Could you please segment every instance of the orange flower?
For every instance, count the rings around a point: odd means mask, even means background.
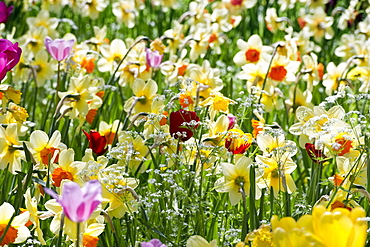
[[[283,80],[287,74],[287,71],[284,66],[280,65],[275,65],[277,66],[272,67],[270,72],[268,76],[269,77],[274,80],[277,81],[283,81]]]
[[[84,58],[81,63],[81,67],[85,69],[87,73],[93,73],[95,66],[95,62],[94,64],[95,58],[88,59]]]
[[[92,124],[94,119],[97,114],[97,109],[90,109],[87,114],[86,117],[86,121],[90,124]]]
[[[52,174],[52,178],[54,182],[53,183],[54,186],[59,187],[60,187],[61,183],[62,180],[67,179],[73,181],[73,176],[71,172],[66,171],[59,167],[57,168],[56,168]]]
[[[339,201],[335,201],[331,206],[331,211],[332,211],[337,208],[344,208],[350,210],[348,211],[352,211],[352,208],[350,207],[346,207],[344,203]]]
[[[248,49],[245,54],[246,58],[246,60],[252,63],[259,61],[260,56],[260,52],[258,50],[254,49]]]
[[[87,234],[83,234],[83,246],[86,247],[96,247],[98,243],[99,239],[98,237],[92,236]]]
[[[6,233],[6,234],[0,244],[0,246],[9,245],[10,243],[14,243],[18,235],[18,230],[12,226],[11,225]],[[0,224],[0,236],[2,236],[7,226],[7,224]]]
[[[263,123],[260,121],[253,119],[252,118],[251,123],[252,123],[253,131],[252,133],[254,138],[256,138],[259,132],[263,130]]]
[[[337,151],[339,156],[343,156],[344,154],[349,153],[351,148],[353,147],[352,145],[352,141],[346,139],[342,136],[338,138],[334,141],[338,144],[340,144],[340,147],[338,148],[334,148],[335,151]]]
[[[54,155],[55,150],[60,151],[60,149],[52,147],[45,147],[44,149],[40,151],[40,156],[43,164],[48,165],[49,163],[49,161]],[[58,158],[59,154],[58,153],[54,161],[56,163],[58,162]]]
[[[343,181],[344,181],[344,177],[343,177],[336,173],[334,176],[334,180],[333,181],[335,186],[339,186],[342,185]]]
[[[182,108],[185,108],[194,103],[193,99],[192,101],[192,96],[185,94],[180,94],[179,97],[180,104]]]

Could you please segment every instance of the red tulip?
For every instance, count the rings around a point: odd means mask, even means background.
[[[191,126],[185,125],[190,122],[193,121],[199,122],[200,120],[198,116],[197,117],[196,112],[181,109],[178,111],[172,112],[171,111],[169,120],[170,122],[170,132],[173,137],[182,141],[186,141],[190,139],[193,135],[193,133],[192,129],[196,129],[199,125],[197,124]]]
[[[323,151],[322,150],[318,150],[316,149],[314,144],[308,143],[306,143],[305,146],[307,152],[309,156],[315,163],[319,163],[323,162],[323,160],[327,158],[323,153]]]
[[[108,149],[107,144],[107,140],[105,137],[105,136],[100,135],[100,133],[94,130],[90,130],[90,134],[83,130],[84,134],[85,134],[89,141],[89,148],[91,148],[93,152],[99,156],[105,154]]]

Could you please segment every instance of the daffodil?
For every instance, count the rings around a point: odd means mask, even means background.
[[[15,211],[13,206],[7,202],[4,202],[0,207],[0,235],[3,237],[1,243],[0,241],[0,246],[7,246],[10,244],[18,244],[24,242],[27,238],[31,236],[29,229],[25,225],[28,221],[31,214],[27,211],[19,215],[14,217],[11,223],[10,221]],[[6,232],[5,236],[3,236],[7,227],[9,223],[10,225]]]
[[[47,30],[47,35],[53,38],[57,37],[57,30],[56,30],[59,23],[59,19],[54,17],[50,19],[50,15],[47,9],[43,9],[38,12],[38,13],[36,17],[27,17],[26,21],[30,29],[39,27],[41,26],[46,28]]]
[[[128,132],[122,132],[118,138],[117,146],[111,149],[110,154],[115,158],[119,160],[118,164],[124,166],[128,166],[130,170],[135,172],[138,168],[140,172],[145,172],[147,164],[145,164],[146,157],[149,152],[149,150],[145,143],[144,139],[138,134],[135,138]]]
[[[134,190],[138,185],[139,181],[137,179],[128,177],[125,176],[125,167],[114,164],[106,168],[101,170],[99,174],[99,181],[101,181],[103,188],[103,193],[102,195],[104,199],[109,202],[109,206],[106,210],[108,213],[110,215],[117,218],[122,218],[126,213],[130,213],[135,212],[138,208],[137,196]]]
[[[305,143],[309,143],[309,137],[317,137],[318,133],[322,131],[324,126],[329,120],[332,121],[339,120],[343,119],[345,112],[342,106],[334,106],[326,111],[322,106],[316,106],[312,109],[304,106],[299,106],[296,111],[296,115],[299,122],[294,124],[289,128],[289,132],[295,135],[299,135],[299,145],[303,148],[305,148]]]
[[[117,18],[117,22],[122,23],[123,23],[129,28],[133,28],[135,25],[135,18],[137,14],[137,11],[135,7],[135,1],[133,0],[118,0],[120,1],[114,3],[112,6],[113,13]]]
[[[253,163],[251,159],[247,157],[243,156],[237,156],[237,159],[235,165],[227,163],[222,163],[222,169],[224,177],[221,178],[216,181],[216,191],[221,192],[228,192],[230,200],[232,205],[236,205],[242,198],[244,193],[244,196],[250,196],[250,184],[255,182],[264,175],[263,169],[257,168],[255,172],[256,176],[256,181],[250,181],[250,170]],[[255,194],[255,198],[259,199],[261,195],[261,191],[257,184]]]
[[[67,92],[59,92],[58,94],[61,99],[58,106],[61,116],[69,116],[71,119],[76,118],[80,119],[80,125],[82,125],[89,110],[94,109],[98,109],[102,104],[102,99],[95,94],[99,91],[98,87],[94,86],[92,82],[93,80],[90,76],[86,75],[82,77],[72,77],[69,87]]]
[[[134,83],[133,84],[132,88],[134,96],[127,100],[124,106],[124,108],[126,112],[130,112],[130,110],[132,114],[144,112],[149,113],[151,112],[152,105],[153,99],[156,95],[158,88],[157,84],[154,80],[150,79],[145,83],[144,80],[140,79],[136,79]]]
[[[97,64],[99,71],[104,72],[108,72],[113,73],[116,68],[118,64],[123,58],[127,52],[126,45],[123,40],[118,39],[114,39],[111,43],[110,45],[106,44],[102,44],[100,48],[102,56],[102,57],[98,62]],[[120,65],[123,67],[125,66]]]
[[[296,168],[298,166],[289,158],[283,158],[278,160],[274,158],[269,158],[259,155],[256,158],[256,162],[259,167],[263,168],[264,172],[261,178],[258,185],[262,188],[266,188],[270,189],[273,188],[274,197],[278,196],[279,191],[287,192],[290,194],[296,190],[296,186],[292,177],[291,174]],[[262,175],[257,173],[255,175]]]
[[[189,238],[186,243],[186,247],[217,247],[217,240],[213,240],[210,242],[209,242],[202,237],[198,235],[194,235]]]
[[[272,50],[273,50],[272,47],[268,46],[263,46],[263,44],[261,38],[256,33],[249,38],[247,42],[241,39],[237,39],[237,45],[240,50],[234,57],[233,59],[234,63],[240,66],[242,66],[249,63],[258,63],[259,61],[268,59],[267,55],[271,54]]]
[[[35,197],[31,197],[31,192],[29,187],[24,195],[26,208],[29,213],[30,218],[29,219],[32,223],[35,230],[35,234],[38,238],[38,240],[42,243],[40,244],[46,245],[46,243],[43,237],[43,233],[40,227],[39,215],[38,214],[37,205],[38,203]]]
[[[204,106],[209,106],[209,114],[211,119],[214,120],[215,116],[220,112],[228,114],[229,112],[229,104],[235,104],[236,102],[224,96],[223,95],[223,94],[219,92],[216,92],[212,94],[207,98],[199,105]]]
[[[40,130],[35,130],[37,131],[32,132],[30,137],[30,141],[28,144],[30,150],[33,155],[36,162],[43,168],[51,163],[57,163],[59,154],[61,151],[67,148],[65,144],[61,143],[61,135],[58,130],[54,132],[50,139],[46,133]]]
[[[16,171],[21,171],[21,160],[25,160],[25,154],[23,150],[22,146],[18,139],[18,128],[17,124],[13,123],[7,126],[5,130],[3,126],[0,126],[0,169],[4,170],[7,168],[12,174],[16,174]]]
[[[37,87],[39,87],[43,86],[46,80],[49,80],[55,75],[56,65],[54,61],[48,61],[48,55],[46,51],[42,50],[41,50],[35,55],[35,59],[31,62],[32,69],[35,70],[31,73],[35,73]]]
[[[53,181],[53,185],[57,187],[60,187],[63,180],[69,180],[77,183],[81,185],[83,184],[83,182],[81,177],[81,173],[85,168],[87,163],[78,161],[74,161],[74,157],[75,153],[74,153],[73,149],[66,149],[61,151],[59,155],[58,164],[52,172],[51,176]]]

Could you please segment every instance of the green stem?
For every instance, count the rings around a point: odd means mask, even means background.
[[[80,224],[82,223],[77,222],[76,225],[77,223],[76,236],[77,240],[76,241],[76,247],[79,247],[80,237]]]

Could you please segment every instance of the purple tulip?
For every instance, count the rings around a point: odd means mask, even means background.
[[[141,243],[141,247],[168,247],[164,244],[162,244],[160,240],[156,239],[153,239],[148,242],[143,242]]]
[[[70,54],[74,44],[74,40],[69,40],[67,41],[63,39],[58,39],[52,40],[48,35],[45,39],[45,45],[48,51],[55,60],[60,61],[65,60]]]
[[[6,23],[8,20],[9,16],[11,13],[14,7],[15,6],[9,6],[8,8],[4,2],[0,2],[0,23]]]
[[[102,200],[102,188],[100,182],[97,180],[92,180],[87,182],[82,189],[77,183],[73,182],[66,182],[63,187],[62,198],[52,190],[48,188],[44,188],[44,191],[56,199],[58,203],[62,205],[64,213],[71,221],[80,223],[88,220],[91,215],[101,202]]]
[[[4,78],[7,72],[9,71],[19,62],[22,51],[20,47],[18,47],[18,43],[14,43],[14,44],[10,41],[6,39],[0,39],[0,81]]]
[[[146,51],[146,60],[149,66],[153,68],[158,68],[162,62],[163,54],[161,56],[158,50],[152,51],[151,49],[147,48]]]
[[[233,114],[228,114],[227,116],[229,120],[229,123],[228,130],[232,129],[234,127],[237,120],[236,116],[232,115]]]

